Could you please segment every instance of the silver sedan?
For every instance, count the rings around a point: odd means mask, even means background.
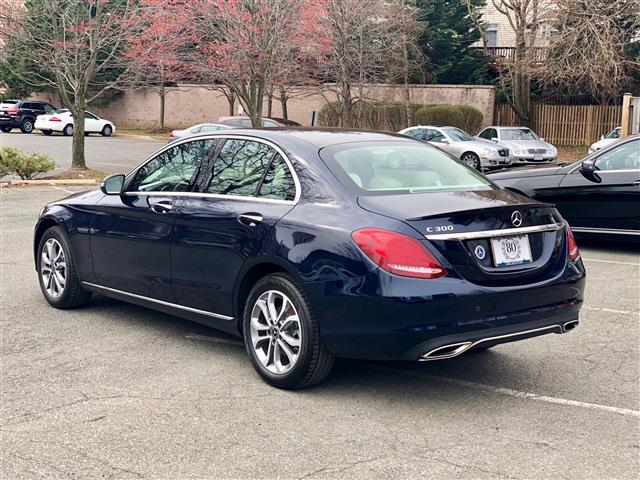
[[[521,163],[549,163],[554,162],[557,158],[558,153],[556,147],[546,142],[530,129],[526,127],[502,127],[492,126],[486,128],[479,133],[477,138],[492,141],[508,147],[512,154],[514,164]]]
[[[511,165],[510,153],[507,147],[490,141],[476,139],[457,127],[445,126],[414,126],[400,131],[399,133],[427,142],[458,158],[476,170],[485,168]]]
[[[169,138],[169,142],[172,142],[182,138],[198,134],[203,133],[221,130],[226,130],[235,128],[239,128],[232,125],[209,123],[204,124],[198,124],[188,128],[181,130],[174,130],[170,132]]]

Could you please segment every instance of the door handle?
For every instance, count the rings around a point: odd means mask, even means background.
[[[172,201],[170,200],[162,200],[153,204],[151,207],[152,210],[157,213],[164,214],[171,212],[173,208]]]
[[[247,213],[245,214],[240,214],[237,218],[240,223],[247,226],[254,227],[263,221],[263,216],[258,213]]]
[[[638,181],[633,182],[633,186],[640,186],[640,180],[636,180]]]

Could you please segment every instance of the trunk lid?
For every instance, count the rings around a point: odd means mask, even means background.
[[[564,238],[563,220],[552,205],[544,204],[503,189],[486,189],[488,190],[434,192],[415,194],[374,196],[361,196],[357,199],[361,207],[367,210],[400,220],[417,230],[424,239],[449,265],[445,265],[449,270],[453,269],[459,276],[477,284],[492,286],[526,284],[542,280],[558,273],[564,268],[565,259],[563,254]],[[499,252],[494,249],[504,248],[499,239],[525,235],[530,251],[530,262],[506,266],[497,266]]]

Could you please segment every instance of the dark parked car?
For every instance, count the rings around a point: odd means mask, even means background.
[[[558,167],[518,169],[488,175],[497,184],[540,201],[553,203],[568,222],[574,232],[591,236],[604,236],[635,241],[640,241],[640,135],[634,135],[603,148],[574,163]]]
[[[236,126],[237,127],[249,128],[253,126],[250,118],[246,116],[227,116],[218,118],[218,123]],[[294,121],[280,118],[266,117],[261,119],[261,126],[266,128],[275,127],[300,127],[301,125]]]
[[[0,130],[4,132],[9,132],[14,128],[19,128],[24,133],[30,133],[33,131],[35,122],[38,115],[53,113],[57,109],[47,102],[26,100],[27,101],[20,101],[13,106],[5,110],[0,110]]]
[[[568,332],[578,324],[586,273],[572,234],[555,208],[497,187],[479,173],[430,145],[401,135],[366,132],[301,129],[250,129],[223,131],[187,138],[167,146],[126,176],[116,174],[105,179],[100,190],[76,194],[45,206],[35,227],[34,252],[40,286],[47,301],[58,309],[83,306],[95,292],[174,314],[244,337],[247,352],[258,373],[269,383],[280,388],[298,388],[318,383],[329,373],[335,357],[424,361],[452,358],[466,351],[544,334]]]

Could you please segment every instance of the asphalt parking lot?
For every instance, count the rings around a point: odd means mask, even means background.
[[[92,169],[105,171],[113,173],[126,173],[134,167],[141,163],[153,153],[167,143],[157,140],[122,136],[104,137],[97,135],[86,137],[85,145],[87,166]],[[71,152],[72,138],[55,134],[48,137],[36,131],[31,134],[23,134],[15,128],[11,133],[0,133],[0,147],[15,147],[30,152],[37,152],[51,156],[56,164],[56,171],[68,170],[71,166]]]
[[[314,389],[292,392],[267,387],[254,373],[240,343],[216,331],[169,316],[100,297],[83,310],[61,311],[50,308],[39,292],[32,261],[31,238],[36,215],[43,204],[67,194],[63,187],[0,189],[1,383],[1,478],[313,478],[517,478],[636,479],[639,471],[640,381],[640,251],[619,245],[578,241],[589,274],[580,327],[565,335],[548,335],[441,362],[421,364],[339,361],[329,379]]]

